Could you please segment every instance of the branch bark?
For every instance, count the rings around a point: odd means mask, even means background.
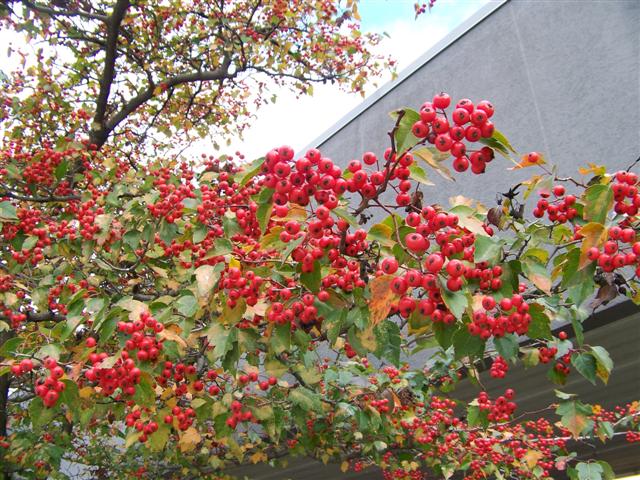
[[[38,3],[25,0],[20,2],[30,10],[52,16],[74,17],[78,17],[105,22],[108,20],[107,16],[79,10],[74,11],[72,10],[59,10],[47,7]]]
[[[107,27],[107,32],[104,67],[100,82],[100,88],[97,101],[96,111],[94,117],[94,129],[91,134],[92,142],[99,146],[103,145],[107,138],[108,134],[104,127],[109,97],[113,81],[115,77],[115,64],[117,57],[117,51],[118,39],[120,32],[120,26],[130,5],[130,0],[118,0],[111,15],[106,19]]]
[[[61,315],[51,312],[44,312],[40,313],[28,312],[26,321],[34,323],[51,321],[56,322],[61,322],[66,320],[66,316]],[[7,316],[0,314],[0,320],[10,320]]]
[[[146,102],[153,98],[155,89],[157,85],[154,83],[150,83],[147,88],[131,99],[123,107],[123,108],[106,121],[98,136],[94,141],[98,147],[102,146],[112,131],[124,120]],[[222,80],[234,77],[236,74],[230,74],[229,69],[231,62],[230,57],[226,57],[218,69],[213,70],[199,71],[176,75],[159,83],[165,87],[169,88],[183,84],[201,81],[209,81]]]

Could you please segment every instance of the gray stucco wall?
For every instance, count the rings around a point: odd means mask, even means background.
[[[553,163],[559,165],[561,174],[574,175],[579,167],[589,162],[606,165],[612,169],[627,167],[640,153],[640,0],[577,1],[573,0],[510,0],[468,31],[329,138],[320,138],[313,146],[318,146],[324,155],[343,165],[370,149],[380,155],[390,144],[386,133],[394,126],[387,112],[405,106],[417,109],[436,92],[447,91],[455,101],[465,97],[477,101],[488,98],[497,109],[492,120],[519,152],[540,151]],[[493,205],[496,192],[503,191],[532,175],[532,169],[515,172],[506,170],[511,164],[499,156],[489,167],[486,175],[458,174],[456,183],[445,182],[435,173],[430,175],[436,186],[425,191],[427,203],[446,203],[448,197],[459,193]]]

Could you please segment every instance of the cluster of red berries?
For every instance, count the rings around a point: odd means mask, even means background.
[[[557,372],[563,375],[567,375],[570,373],[570,369],[572,352],[570,351],[559,358],[556,363],[554,367]]]
[[[147,421],[146,423],[141,420],[141,410],[136,410],[132,412],[127,414],[125,418],[125,424],[129,427],[133,427],[142,434],[138,437],[138,441],[143,443],[148,440],[148,436],[152,434],[157,431],[159,427],[156,421]]]
[[[249,269],[243,273],[240,269],[233,267],[227,267],[221,274],[219,285],[220,289],[224,289],[227,297],[226,303],[230,309],[235,307],[239,298],[244,298],[247,305],[251,306],[256,305],[260,292],[260,288],[263,284],[265,279]]]
[[[575,218],[578,213],[575,207],[576,198],[573,194],[565,195],[565,188],[561,185],[555,185],[552,190],[553,194],[557,199],[549,201],[550,193],[544,190],[539,192],[540,197],[541,197],[533,211],[533,215],[537,218],[542,218],[546,213],[550,221],[560,223],[565,223]]]
[[[6,292],[12,289],[13,285],[13,276],[11,275],[0,275],[0,293]]]
[[[131,336],[125,343],[125,348],[129,353],[137,350],[136,356],[139,361],[153,361],[157,360],[163,347],[162,340],[157,340],[155,335],[164,329],[164,325],[151,316],[150,312],[141,312],[140,319],[132,322],[118,322],[117,327],[119,331]],[[144,330],[150,330],[151,334],[145,334]]]
[[[258,373],[254,371],[247,374],[241,374],[238,378],[239,383],[242,385],[246,385],[251,382],[256,382],[260,390],[265,391],[271,387],[277,384],[277,379],[275,376],[271,376],[266,380],[259,380]]]
[[[189,391],[189,385],[191,385],[196,392],[204,390],[204,384],[201,380],[197,379],[192,382],[192,379],[197,375],[197,369],[195,365],[191,364],[188,365],[182,362],[175,364],[170,361],[165,361],[163,365],[163,369],[160,376],[156,377],[156,381],[162,386],[166,386],[171,378],[175,383],[175,395],[178,396],[186,395]]]
[[[184,205],[182,201],[188,198],[195,198],[192,184],[184,183],[177,186],[170,182],[171,178],[171,171],[167,168],[163,168],[151,173],[157,177],[153,184],[159,192],[160,197],[155,203],[151,204],[147,207],[152,215],[156,218],[164,218],[168,223],[172,223],[177,219],[182,217]]]
[[[608,232],[608,239],[604,244],[601,249],[597,247],[591,247],[587,252],[588,259],[592,261],[597,261],[597,265],[605,272],[611,272],[622,267],[636,265],[640,254],[640,242],[636,241],[636,233],[634,229],[629,227],[623,228],[619,226],[612,226]],[[636,266],[636,272],[640,274],[640,266]]]
[[[444,92],[434,96],[432,102],[427,102],[422,105],[419,112],[421,118],[412,127],[413,134],[418,138],[424,138],[442,152],[449,152],[455,157],[453,168],[459,172],[465,172],[471,165],[471,171],[476,174],[484,173],[487,163],[491,162],[494,157],[494,151],[489,147],[483,147],[476,151],[468,151],[464,141],[471,142],[476,142],[483,138],[490,138],[494,133],[494,124],[489,119],[494,115],[494,107],[489,101],[482,101],[475,105],[468,99],[462,99],[456,105],[451,115],[452,125],[445,111],[451,104],[451,97]]]
[[[248,410],[243,410],[243,405],[238,400],[234,400],[231,405],[231,411],[232,415],[226,420],[226,424],[233,429],[235,429],[239,422],[250,422],[254,420],[252,412]]]
[[[508,421],[516,408],[516,404],[512,400],[516,393],[511,389],[507,389],[503,396],[499,396],[495,401],[491,401],[487,393],[483,391],[478,396],[478,407],[482,410],[488,411],[488,415],[487,417],[490,421],[499,422]]]
[[[318,319],[318,309],[314,304],[317,296],[309,293],[303,295],[301,300],[297,300],[291,303],[290,307],[285,307],[284,303],[278,302],[272,303],[267,314],[267,320],[281,324],[289,323],[293,325],[297,318],[302,325],[309,325],[315,323]],[[288,292],[284,295],[289,298],[292,292],[289,289],[283,289],[280,293]]]
[[[55,359],[51,357],[47,357],[42,364],[49,370],[49,376],[45,378],[39,378],[36,382],[35,391],[36,395],[40,397],[46,407],[53,407],[57,402],[61,393],[65,388],[66,384],[59,379],[64,375],[64,369],[59,365]]]
[[[384,399],[370,400],[369,405],[377,410],[381,413],[387,413],[391,411],[394,407],[389,405],[389,399],[387,398],[382,398]]]
[[[640,208],[640,196],[638,193],[638,177],[634,172],[620,171],[613,176],[615,180],[611,185],[615,200],[614,211],[619,214],[625,214],[629,216],[636,216]]]
[[[490,370],[490,375],[494,378],[504,378],[509,369],[509,365],[502,356],[497,356],[493,361]]]
[[[466,325],[470,334],[486,339],[492,336],[497,337],[501,337],[508,333],[514,333],[519,335],[523,335],[527,333],[531,319],[529,312],[529,305],[520,294],[517,293],[509,297],[502,298],[498,304],[492,296],[485,296],[482,301],[482,305],[485,311],[477,310],[473,312],[472,321]],[[498,312],[496,307],[499,307],[500,311]],[[487,313],[495,311],[495,314]]]
[[[558,351],[557,347],[554,346],[550,347],[539,347],[538,351],[539,362],[544,364],[548,363],[554,359]]]
[[[20,376],[27,373],[32,371],[34,367],[32,359],[27,358],[22,360],[17,364],[12,365],[11,372],[16,376]]]
[[[172,408],[171,414],[165,415],[163,419],[164,423],[169,425],[173,425],[175,419],[178,423],[178,430],[185,431],[193,424],[196,414],[194,409],[190,407],[184,409],[177,405]]]
[[[101,393],[105,396],[109,396],[114,394],[119,387],[124,395],[131,396],[135,394],[136,386],[140,382],[141,371],[136,365],[133,359],[129,357],[127,352],[123,351],[120,357],[112,367],[107,367],[103,368],[99,365],[110,356],[105,352],[98,353],[94,352],[90,354],[88,359],[92,366],[84,373],[85,377],[89,382],[96,383],[101,389]],[[88,340],[88,345],[95,345],[94,341]]]
[[[104,210],[103,207],[97,207],[95,200],[91,199],[78,205],[70,205],[70,209],[75,213],[79,224],[80,235],[87,240],[93,240],[96,234],[100,232],[100,226],[95,222],[96,216],[104,214]]]

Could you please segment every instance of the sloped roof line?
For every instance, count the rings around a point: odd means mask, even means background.
[[[379,88],[363,101],[340,119],[331,127],[316,138],[301,151],[304,152],[311,148],[316,148],[320,146],[385,96],[389,92],[396,88],[417,71],[493,13],[510,0],[492,0],[481,8],[465,21],[450,32],[406,68],[399,73],[395,80],[388,82]]]

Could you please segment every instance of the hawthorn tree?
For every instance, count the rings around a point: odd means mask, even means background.
[[[452,100],[442,92],[415,109],[392,111],[388,150],[337,164],[314,149],[298,155],[288,146],[277,147],[252,163],[213,154],[192,162],[178,153],[197,136],[240,131],[251,102],[263,103],[267,81],[286,81],[307,94],[312,81],[335,81],[356,91],[384,65],[367,50],[376,39],[358,33],[356,5],[324,1],[178,2],[161,6],[119,1],[112,3],[5,1],[5,24],[48,46],[38,52],[38,62],[3,80],[2,111],[4,133],[0,161],[0,269],[0,464],[5,478],[64,478],[76,471],[95,478],[224,478],[226,469],[251,462],[281,463],[294,454],[340,462],[343,471],[378,465],[386,478],[552,478],[560,469],[577,479],[614,478],[606,462],[580,460],[573,452],[581,442],[624,436],[631,442],[640,441],[638,403],[630,403],[609,411],[565,393],[539,415],[517,411],[516,394],[505,379],[504,393],[492,399],[483,389],[479,373],[487,367],[492,377],[503,378],[514,363],[547,370],[551,381],[561,385],[574,370],[592,383],[607,383],[613,364],[605,348],[584,344],[581,323],[596,308],[623,293],[638,303],[638,176],[630,170],[608,173],[605,167],[591,166],[580,179],[562,177],[536,152],[520,156],[492,123],[494,108],[488,101]],[[491,209],[457,196],[450,209],[429,204],[427,171],[452,178],[448,163],[460,174],[504,173],[505,165],[495,154],[538,173]],[[474,400],[455,399],[455,387],[464,378],[479,385]],[[575,337],[550,330],[554,319],[570,320]],[[524,202],[531,194],[539,198],[533,209]],[[426,365],[411,360],[428,355]]]

